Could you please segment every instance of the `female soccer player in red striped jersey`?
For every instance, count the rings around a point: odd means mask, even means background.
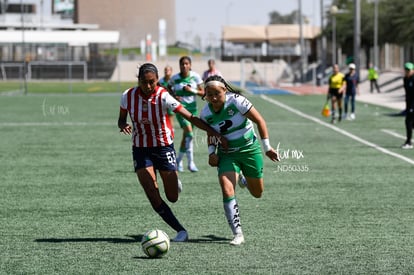
[[[122,94],[118,124],[121,133],[132,135],[132,152],[135,171],[140,182],[152,207],[162,218],[167,224],[177,231],[177,236],[171,241],[183,242],[188,240],[188,234],[186,230],[177,219],[169,207],[161,197],[156,177],[156,170],[158,170],[162,180],[167,199],[174,204],[178,199],[178,194],[181,188],[181,184],[178,179],[177,172],[176,154],[173,144],[173,130],[168,117],[169,109],[180,115],[201,129],[207,131],[209,135],[214,135],[226,146],[226,141],[215,131],[205,123],[185,109],[167,90],[158,84],[158,70],[153,64],[145,63],[139,68],[138,77],[138,86],[128,89]],[[133,127],[126,122],[128,114]]]

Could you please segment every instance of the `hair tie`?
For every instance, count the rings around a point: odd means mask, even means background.
[[[205,87],[214,86],[222,87],[225,88],[225,84],[219,81],[215,80],[211,81],[210,81],[206,83],[205,82]]]
[[[148,72],[152,72],[156,74],[158,78],[158,70],[155,65],[154,65],[150,63],[146,63],[142,65],[139,68],[138,78],[141,78],[144,74]]]

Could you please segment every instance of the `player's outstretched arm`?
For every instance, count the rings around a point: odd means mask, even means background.
[[[252,107],[246,114],[247,119],[248,118],[256,124],[262,141],[263,149],[267,157],[271,159],[273,161],[278,161],[280,160],[278,155],[276,151],[274,150],[270,144],[268,132],[265,120],[263,118],[259,112],[254,108],[256,107]]]
[[[208,135],[207,138],[208,149],[209,159],[208,161],[209,165],[213,167],[217,167],[219,162],[219,158],[217,154],[216,153],[216,148],[218,144],[217,143],[214,136],[212,136]]]
[[[184,108],[180,108],[178,111],[179,115],[180,114],[186,119],[192,123],[197,127],[205,131],[206,131],[209,136],[213,136],[216,138],[217,142],[221,144],[222,148],[226,150],[228,147],[228,143],[226,138],[219,133],[217,132],[210,126],[205,122],[198,117],[192,115],[189,111]]]

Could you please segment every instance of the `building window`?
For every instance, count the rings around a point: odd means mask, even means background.
[[[19,13],[17,14],[24,13],[35,13],[35,6],[31,4],[22,4],[24,5],[18,4],[8,4],[6,9],[6,13]]]

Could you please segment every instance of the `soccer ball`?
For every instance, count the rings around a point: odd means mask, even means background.
[[[142,247],[143,250],[146,255],[151,258],[161,257],[165,255],[169,250],[170,246],[170,239],[168,235],[163,231],[158,229],[153,229],[155,230],[150,230],[143,235],[141,243]]]

